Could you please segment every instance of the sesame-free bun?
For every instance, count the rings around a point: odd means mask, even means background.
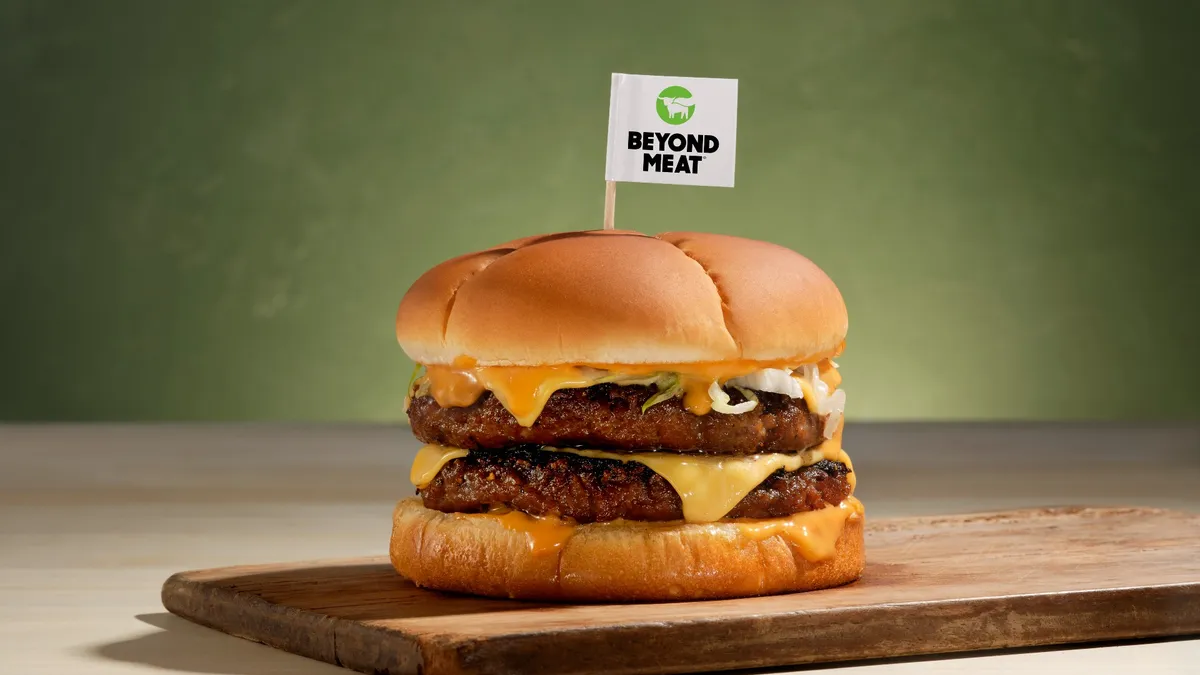
[[[401,301],[396,321],[397,339],[410,358],[422,364],[447,364],[466,356],[483,365],[617,364],[723,362],[732,360],[801,362],[832,354],[840,348],[848,329],[844,300],[831,279],[809,259],[776,244],[725,235],[678,232],[650,236],[635,232],[598,230],[534,236],[448,260],[420,276]]]
[[[582,525],[556,550],[532,552],[526,532],[506,528],[497,518],[474,514],[445,513],[425,508],[418,497],[400,501],[394,512],[390,554],[392,565],[402,575],[421,587],[487,596],[561,601],[649,601],[730,598],[814,590],[844,584],[859,578],[864,566],[863,516],[854,514],[846,521],[832,558],[814,563],[807,560],[780,535],[761,539],[744,536],[736,523],[649,523],[629,522]]]

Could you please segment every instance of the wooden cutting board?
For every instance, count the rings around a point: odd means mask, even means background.
[[[791,595],[723,601],[627,605],[559,605],[483,599],[421,591],[397,575],[384,558],[248,566],[178,573],[164,583],[163,604],[172,612],[208,627],[316,659],[371,673],[655,673],[729,669],[1132,638],[1200,633],[1200,515],[1149,509],[1065,508],[963,516],[867,521],[867,568],[861,581],[840,588]]]

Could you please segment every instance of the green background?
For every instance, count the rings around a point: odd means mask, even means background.
[[[846,294],[852,323],[843,367],[851,418],[1196,418],[1200,401],[1197,317],[1200,239],[1200,40],[1200,3],[1089,0],[873,2],[566,2],[426,3],[180,1],[0,2],[0,289],[2,296],[0,419],[139,419],[397,420],[410,366],[393,340],[393,314],[400,297],[420,272],[442,259],[526,234],[600,226],[609,74],[617,72],[740,78],[737,188],[620,185],[617,225],[649,232],[684,229],[733,233],[792,246],[824,266]]]

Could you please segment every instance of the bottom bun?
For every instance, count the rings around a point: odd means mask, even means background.
[[[526,532],[506,527],[500,518],[491,515],[447,513],[425,508],[418,497],[399,502],[394,513],[390,555],[395,570],[421,587],[487,596],[547,600],[594,601],[649,601],[730,598],[813,590],[845,584],[859,578],[864,566],[863,517],[856,512],[849,516],[837,540],[833,557],[817,562],[807,561],[797,548],[779,535],[759,539],[746,536],[737,524],[720,522],[703,524],[618,522],[575,526],[560,546],[535,553]]]

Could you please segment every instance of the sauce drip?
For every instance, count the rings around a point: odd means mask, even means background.
[[[479,380],[474,370],[460,369],[447,366],[426,366],[426,376],[430,386],[430,393],[438,404],[442,407],[466,407],[471,405],[485,392],[485,386]]]
[[[532,516],[515,510],[483,515],[481,517],[494,517],[507,529],[525,534],[527,539],[530,552],[535,555],[543,555],[558,551],[575,532],[577,526],[556,518]]]

